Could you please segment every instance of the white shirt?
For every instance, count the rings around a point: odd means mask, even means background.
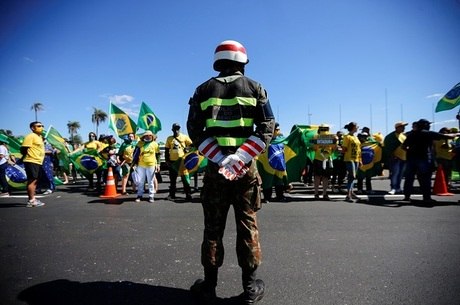
[[[8,150],[5,145],[1,144],[0,147],[0,154],[1,158],[0,161],[0,165],[2,165],[6,163],[9,157],[9,153]]]

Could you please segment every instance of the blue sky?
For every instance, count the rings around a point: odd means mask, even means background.
[[[456,117],[458,109],[434,113],[437,101],[460,80],[459,60],[460,40],[460,0],[402,0],[298,1],[250,0],[220,1],[22,1],[9,0],[1,2],[2,17],[0,21],[0,129],[10,129],[16,135],[28,134],[28,124],[34,120],[34,112],[29,109],[33,103],[41,102],[45,109],[37,117],[47,126],[52,125],[67,137],[67,121],[79,121],[82,127],[78,132],[85,139],[94,128],[90,118],[94,107],[107,112],[111,100],[136,120],[141,102],[145,101],[161,120],[164,129],[158,134],[161,142],[169,135],[172,123],[180,122],[184,133],[188,110],[188,101],[196,86],[216,74],[212,69],[213,52],[218,43],[227,39],[237,40],[245,45],[250,61],[246,69],[246,75],[262,83],[268,93],[274,113],[286,135],[294,124],[330,124],[332,132],[339,130],[350,121],[357,121],[360,127],[367,126],[374,132],[391,133],[395,121],[402,120],[410,122],[423,118],[435,121],[433,129],[438,130],[443,126],[459,126]],[[111,133],[106,122],[99,127],[99,133]]]

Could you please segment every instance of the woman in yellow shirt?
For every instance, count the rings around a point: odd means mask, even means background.
[[[136,171],[139,176],[139,180],[137,186],[137,195],[136,202],[140,202],[142,198],[144,192],[144,188],[145,180],[147,179],[148,188],[149,194],[149,202],[154,202],[155,184],[155,174],[159,169],[159,165],[157,161],[159,158],[160,151],[159,146],[154,140],[154,134],[150,131],[146,131],[141,137],[140,141],[137,145],[133,154],[133,165],[137,165]]]
[[[349,202],[353,202],[352,198],[353,199],[359,199],[353,191],[354,182],[358,169],[361,165],[361,144],[359,140],[355,134],[358,130],[358,126],[356,122],[351,122],[343,127],[349,131],[349,133],[343,137],[343,141],[342,148],[344,155],[344,161],[346,165],[347,173],[347,195],[345,201]]]

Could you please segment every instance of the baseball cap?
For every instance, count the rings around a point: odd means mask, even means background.
[[[400,121],[396,122],[394,126],[395,128],[395,129],[402,126],[407,126],[408,124],[408,123],[403,121]]]

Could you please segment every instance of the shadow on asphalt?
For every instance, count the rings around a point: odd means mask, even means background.
[[[17,299],[31,305],[126,305],[193,305],[198,304],[193,299],[190,291],[184,289],[129,282],[125,281],[121,282],[95,282],[83,283],[63,279],[47,282],[35,285],[28,288],[19,293]],[[230,297],[232,298],[218,299],[216,304],[225,305],[234,305],[239,304],[239,297]]]
[[[375,206],[387,207],[394,208],[398,208],[404,206],[412,206],[424,208],[433,208],[439,206],[456,206],[460,204],[458,202],[437,200],[433,202],[426,202],[422,200],[415,200],[411,199],[411,201],[393,200],[387,200],[383,197],[373,197],[369,199],[361,199],[356,201],[357,204],[363,204]]]

